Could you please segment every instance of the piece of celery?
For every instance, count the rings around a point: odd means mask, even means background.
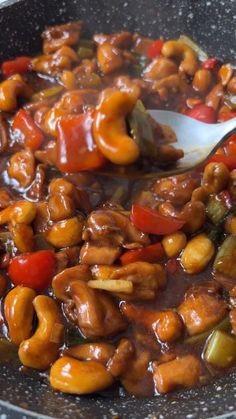
[[[212,195],[209,199],[206,206],[206,213],[209,219],[216,225],[221,222],[228,212],[228,208],[225,204],[225,202],[216,195]]]
[[[35,102],[37,102],[41,100],[51,98],[57,95],[63,91],[63,86],[56,85],[46,89],[45,89],[36,93],[32,96],[32,100]]]
[[[79,47],[83,47],[91,49],[94,49],[95,48],[95,44],[93,40],[82,38],[81,38],[79,42]]]
[[[80,59],[91,58],[94,54],[94,50],[91,48],[86,47],[82,46],[80,46],[78,50],[78,55]]]
[[[236,339],[225,332],[220,330],[216,330],[212,335],[207,343],[207,345],[203,355],[205,361],[216,367],[221,368],[225,368],[230,366],[236,359]]]
[[[236,255],[236,235],[229,235],[224,241],[220,247],[217,253],[213,266],[213,270],[229,276],[234,278],[235,277],[236,279],[236,265],[235,261]]]

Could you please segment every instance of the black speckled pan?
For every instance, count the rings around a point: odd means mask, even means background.
[[[20,0],[3,2],[0,11],[0,59],[12,57],[17,55],[35,53],[40,50],[40,33],[46,25],[80,18],[86,22],[88,30],[109,32],[124,29],[132,31],[139,31],[145,34],[154,36],[175,37],[183,33],[188,35],[202,45],[211,55],[230,60],[236,63],[236,0],[50,0]],[[236,372],[229,374],[206,386],[189,391],[173,393],[170,397],[159,397],[151,399],[136,399],[132,397],[111,397],[107,396],[87,397],[80,398],[56,393],[49,389],[45,377],[40,380],[21,374],[13,365],[0,365],[0,419],[26,419],[32,417],[50,417],[67,419],[96,419],[116,417],[134,419],[144,418],[155,419],[193,419],[198,418],[203,419],[223,415],[228,418],[236,418]]]

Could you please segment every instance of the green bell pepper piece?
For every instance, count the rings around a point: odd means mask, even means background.
[[[213,333],[208,342],[203,356],[205,361],[218,368],[225,368],[230,366],[236,359],[236,339],[223,331],[218,330]]]

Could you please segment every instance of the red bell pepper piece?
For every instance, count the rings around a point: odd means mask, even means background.
[[[22,144],[26,147],[28,147],[32,150],[36,150],[40,147],[44,140],[44,135],[40,128],[36,125],[34,121],[31,117],[30,114],[23,109],[20,109],[15,116],[14,120],[13,121],[13,129],[18,131],[19,135],[19,139]]]
[[[56,257],[53,251],[49,250],[42,250],[35,252],[17,256],[12,259],[9,264],[8,273],[11,280],[15,285],[22,285],[36,290],[41,291],[45,289],[50,285],[51,281],[56,269]]]
[[[3,73],[5,77],[9,77],[17,73],[21,74],[31,70],[31,58],[29,57],[23,56],[21,57],[17,57],[17,58],[13,60],[5,61],[2,65],[2,73]]]
[[[228,142],[224,147],[226,154],[226,155],[231,156],[236,156],[236,142],[232,140],[233,141]],[[233,135],[232,137],[234,137]]]
[[[154,263],[162,259],[165,255],[165,253],[163,247],[160,243],[155,243],[144,248],[135,250],[131,250],[126,252],[120,257],[121,263],[122,265],[126,265],[135,262],[139,261],[143,261],[151,263]]]
[[[92,132],[92,127],[93,119],[91,113],[87,113],[69,117],[61,120],[58,124],[57,149],[57,167],[63,172],[77,172],[87,170],[92,170],[100,168],[106,163],[106,159],[98,149],[93,139]]]
[[[159,40],[155,40],[151,45],[148,51],[148,55],[147,53],[149,59],[152,59],[161,54],[161,51],[164,44],[164,40],[162,39],[157,39]]]
[[[216,162],[225,164],[228,168],[229,170],[233,170],[236,169],[236,156],[228,156],[220,154],[214,154],[208,161],[208,163],[212,162]]]
[[[214,70],[216,66],[218,63],[218,59],[214,57],[210,58],[209,58],[204,61],[201,66],[204,69],[210,70]]]
[[[182,219],[176,219],[178,218],[164,216],[160,214],[156,211],[146,207],[142,207],[136,204],[133,204],[131,212],[131,221],[137,228],[143,232],[148,233],[160,235],[171,234],[182,228],[186,221]]]
[[[223,112],[219,114],[218,118],[218,122],[224,122],[231,119],[236,117],[236,112],[230,111],[226,111],[228,112]]]
[[[208,106],[204,104],[198,104],[200,105],[196,105],[193,109],[187,111],[187,115],[202,122],[209,123],[215,123],[216,121],[216,116],[215,112],[213,108]]]

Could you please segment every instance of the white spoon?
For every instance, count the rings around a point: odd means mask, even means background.
[[[170,170],[165,170],[160,173],[160,177],[164,177],[175,174],[191,170],[205,162],[210,157],[211,157],[227,138],[236,132],[236,118],[234,118],[222,123],[212,124],[204,123],[197,120],[176,112],[159,110],[148,110],[151,115],[158,123],[166,125],[172,128],[175,133],[178,141],[172,144],[173,147],[182,149],[184,152],[184,157],[178,161],[174,168]],[[154,176],[158,176],[157,172]]]
[[[161,110],[148,110],[153,119],[155,119],[158,123],[169,126],[176,133],[177,141],[171,145],[184,151],[184,157],[179,160],[171,169],[165,169],[148,173],[132,173],[100,172],[100,174],[110,177],[119,177],[133,179],[156,178],[162,178],[186,172],[192,170],[197,167],[202,165],[209,157],[211,157],[227,138],[236,132],[236,117],[225,122],[214,124],[204,123],[182,114],[176,112]]]

